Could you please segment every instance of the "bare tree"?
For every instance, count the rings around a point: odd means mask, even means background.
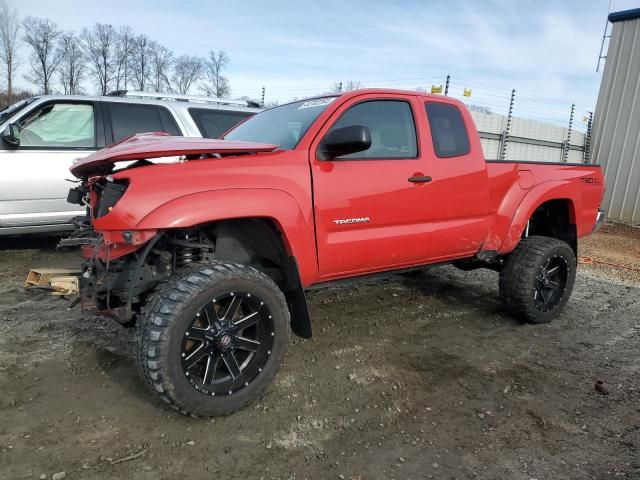
[[[173,73],[171,79],[172,90],[174,90],[181,94],[187,94],[189,91],[193,83],[197,81],[201,77],[203,68],[203,61],[200,57],[194,56],[182,55],[176,59],[173,65]]]
[[[127,89],[131,75],[130,67],[134,37],[133,32],[130,26],[124,26],[119,29],[115,53],[115,90]]]
[[[95,80],[99,88],[100,94],[105,95],[108,91],[114,77],[114,70],[115,52],[117,37],[116,31],[112,25],[106,24],[96,23],[92,30],[84,29],[82,35],[87,58],[89,62],[91,75]]]
[[[357,90],[362,88],[361,86],[361,82],[359,81],[348,80],[344,83],[343,87],[343,91],[352,91]]]
[[[222,50],[217,52],[213,50],[209,52],[209,57],[205,60],[204,67],[204,72],[205,82],[200,87],[208,96],[223,97],[228,96],[231,91],[228,80],[223,74],[229,63],[229,56]]]
[[[26,90],[19,90],[15,89],[13,93],[11,101],[9,101],[8,97],[6,92],[0,92],[0,109],[10,105],[12,103],[14,103],[26,98],[35,96],[33,92]]]
[[[146,35],[140,34],[134,38],[132,45],[131,63],[132,79],[135,87],[140,91],[144,91],[151,74],[151,41]]]
[[[150,75],[152,82],[154,91],[161,92],[170,89],[169,73],[173,60],[173,53],[165,47],[157,42],[152,41],[150,45]]]
[[[59,78],[65,94],[80,94],[80,85],[83,78],[86,66],[86,58],[80,41],[72,31],[64,34],[60,37],[59,46],[62,58],[59,69]]]
[[[16,69],[18,65],[18,59],[16,53],[20,27],[17,10],[11,10],[6,2],[3,0],[0,3],[0,59],[5,66],[5,75],[7,79],[7,103],[11,104],[13,89],[13,80]]]
[[[348,80],[345,82],[336,82],[329,87],[329,91],[338,93],[343,92],[349,92],[353,90],[358,90],[362,88],[359,81],[354,80]]]
[[[61,60],[61,55],[56,43],[61,33],[56,24],[52,22],[48,19],[44,19],[27,16],[23,23],[23,39],[32,49],[30,60],[31,70],[30,74],[24,75],[25,79],[39,87],[45,95],[50,93],[52,76],[57,69]]]
[[[345,92],[350,91],[357,90],[361,88],[361,83],[358,81],[348,80],[345,82],[335,82],[330,88],[330,92]]]

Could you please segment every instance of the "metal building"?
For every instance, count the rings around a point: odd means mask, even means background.
[[[606,182],[606,191],[604,203],[608,218],[634,223],[640,223],[640,8],[610,14],[608,19],[612,26],[605,66],[594,117],[593,134],[592,161],[603,166]]]

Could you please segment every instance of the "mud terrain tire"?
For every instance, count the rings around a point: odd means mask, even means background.
[[[161,399],[183,414],[199,416],[216,416],[228,414],[241,408],[260,397],[274,378],[286,355],[289,338],[289,311],[283,294],[268,276],[252,267],[227,262],[215,262],[180,272],[158,287],[148,300],[136,326],[136,362],[141,376]]]
[[[576,256],[570,246],[565,242],[552,238],[541,236],[531,236],[521,240],[518,246],[506,259],[500,275],[499,290],[506,309],[516,318],[531,323],[548,323],[564,308],[571,294],[574,285],[576,272]]]

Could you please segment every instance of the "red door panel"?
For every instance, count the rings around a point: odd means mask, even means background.
[[[453,158],[438,158],[433,148],[423,97],[410,98],[417,134],[418,158],[395,158],[318,160],[316,153],[321,140],[341,115],[354,105],[369,100],[381,100],[375,93],[353,98],[336,109],[329,122],[321,129],[311,145],[310,156],[314,194],[314,208],[320,277],[327,280],[333,277],[378,271],[471,256],[479,250],[487,231],[489,216],[488,188],[485,164],[478,136],[471,136],[468,154]],[[409,178],[430,176],[432,181],[424,183],[412,183]],[[409,100],[406,96],[384,96],[389,100]],[[467,113],[463,112],[466,122],[472,122]],[[372,130],[372,140],[377,136]]]

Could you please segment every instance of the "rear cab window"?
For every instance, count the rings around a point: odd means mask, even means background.
[[[425,106],[431,133],[434,150],[438,158],[446,158],[457,157],[467,155],[470,151],[470,144],[469,137],[462,114],[457,106],[451,104],[436,102],[427,102]]]
[[[230,129],[248,117],[253,115],[253,112],[248,112],[225,110],[220,110],[201,108],[189,108],[188,110],[202,136],[206,138],[219,138]]]
[[[161,131],[176,136],[182,135],[170,112],[165,107],[154,105],[133,104],[116,102],[108,102],[106,104],[109,114],[113,138],[113,142],[117,142],[122,139],[138,133],[157,132]]]

